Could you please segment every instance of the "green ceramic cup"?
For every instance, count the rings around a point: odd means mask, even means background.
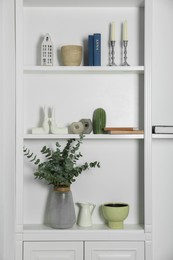
[[[129,205],[126,203],[118,203],[114,202],[116,203],[107,203],[103,205],[102,206],[102,212],[104,217],[107,221],[108,222],[108,226],[113,229],[123,229],[124,225],[124,221],[127,217],[129,212]]]

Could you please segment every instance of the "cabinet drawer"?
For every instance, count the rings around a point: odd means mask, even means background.
[[[24,242],[24,258],[23,260],[61,260],[82,260],[83,258],[83,242]]]
[[[96,260],[100,259],[107,260],[113,260],[111,259],[118,260],[144,260],[144,242],[87,242],[85,248],[85,259],[90,260]]]

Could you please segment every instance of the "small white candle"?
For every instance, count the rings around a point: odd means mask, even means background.
[[[127,22],[125,19],[123,26],[123,39],[124,41],[128,41],[128,37],[127,26]]]
[[[115,41],[115,22],[112,22],[111,27],[111,41]]]

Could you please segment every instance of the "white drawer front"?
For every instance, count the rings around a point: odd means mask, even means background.
[[[81,242],[25,242],[24,245],[24,260],[82,260],[83,258],[83,243]]]
[[[85,259],[88,260],[144,260],[144,243],[142,242],[87,242],[86,245],[85,250],[86,248],[85,255]]]

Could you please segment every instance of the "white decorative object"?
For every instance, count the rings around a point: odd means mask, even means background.
[[[53,134],[68,134],[68,128],[66,127],[58,127],[56,123],[55,116],[55,110],[52,106],[51,112],[50,125],[50,132]]]
[[[37,128],[32,128],[32,134],[48,134],[49,132],[49,124],[48,111],[47,107],[44,107],[44,117],[42,126]]]
[[[78,218],[78,225],[80,226],[87,227],[92,226],[93,222],[92,224],[92,214],[96,205],[95,205],[91,203],[87,203],[81,202],[83,203],[78,203],[80,207]]]
[[[83,134],[90,134],[92,131],[93,130],[92,123],[91,119],[80,119],[82,120],[78,121],[82,123],[84,127]]]
[[[53,47],[51,39],[49,34],[47,33],[45,36],[41,45],[41,65],[46,66],[52,66],[53,64]]]

